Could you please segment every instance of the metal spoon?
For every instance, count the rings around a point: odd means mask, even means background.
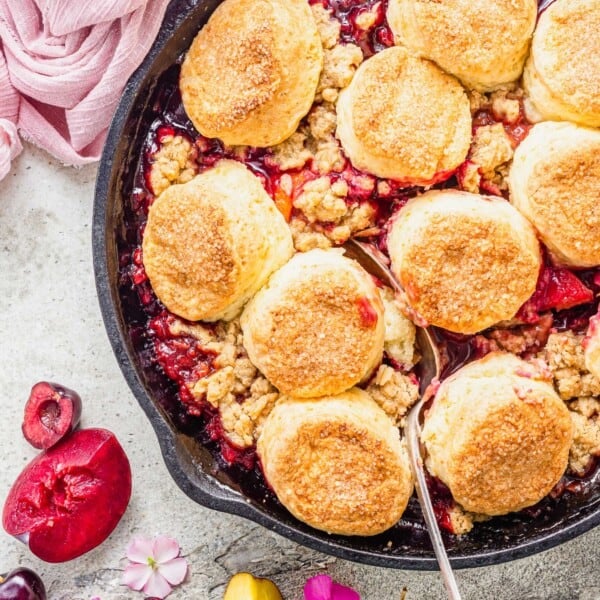
[[[433,387],[439,379],[441,372],[441,359],[437,345],[429,329],[417,327],[417,341],[422,355],[420,363],[421,370],[420,387],[421,400],[411,408],[406,420],[405,435],[417,494],[443,580],[449,600],[461,600],[460,592],[447,554],[436,518],[426,481],[424,462],[424,452],[420,442],[422,409],[433,393]],[[390,270],[387,258],[375,247],[366,243],[350,239],[344,246],[347,256],[356,260],[368,272],[377,277],[396,292],[403,292],[399,283]]]

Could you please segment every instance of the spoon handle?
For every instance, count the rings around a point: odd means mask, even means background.
[[[441,534],[435,515],[430,495],[427,486],[420,445],[420,424],[419,420],[423,402],[422,400],[412,408],[407,418],[407,425],[406,429],[408,449],[415,479],[415,486],[429,534],[440,569],[447,595],[450,600],[461,600],[461,595],[442,539]]]

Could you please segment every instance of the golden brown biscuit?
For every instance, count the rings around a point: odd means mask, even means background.
[[[488,0],[481,2],[470,0],[445,0],[441,3],[428,0],[389,0],[387,18],[397,43],[406,47],[419,56],[432,60],[447,72],[457,77],[469,88],[481,91],[489,91],[520,78],[536,22],[538,4],[536,0]]]
[[[394,219],[388,237],[388,247],[392,269],[405,291],[411,307],[428,323],[459,333],[475,333],[513,316],[535,290],[541,264],[539,244],[532,226],[516,209],[503,199],[481,196],[455,190],[431,191],[409,201]]]
[[[572,267],[592,267],[600,264],[600,131],[584,128],[567,122],[544,122],[534,126],[526,138],[516,149],[508,177],[512,203],[534,226],[543,242],[561,262]]]
[[[548,382],[542,379],[533,366],[508,353],[493,353],[462,368],[442,383],[427,414],[421,438],[428,452],[427,465],[429,471],[448,486],[455,500],[467,510],[488,515],[501,515],[534,505],[550,492],[566,470],[572,438],[572,424],[569,411]]]
[[[406,450],[400,439],[399,432],[381,409],[363,390],[354,388],[339,395],[309,400],[283,398],[275,407],[265,422],[257,444],[257,449],[266,479],[284,506],[297,518],[315,528],[336,534],[368,536],[380,533],[394,525],[403,514],[414,487]]]
[[[223,140],[226,144],[264,147],[279,144],[295,131],[299,122],[309,111],[313,102],[323,62],[323,52],[314,17],[306,0],[225,0],[215,11],[208,22],[195,38],[186,56],[181,69],[180,86],[184,108],[196,128],[202,135]]]
[[[600,0],[555,0],[541,15],[533,37],[530,55],[525,67],[523,82],[526,91],[535,108],[544,120],[567,120],[591,127],[600,127],[600,22]]]
[[[240,163],[223,159],[213,168],[197,176],[187,184],[171,186],[155,200],[150,209],[143,240],[143,262],[154,291],[163,304],[173,313],[190,320],[207,320],[230,319],[237,315],[245,303],[266,281],[270,274],[286,262],[293,252],[291,233],[285,221],[264,189],[259,179]]]
[[[458,81],[438,68],[434,63],[411,56],[406,49],[397,47],[386,49],[364,62],[358,69],[350,85],[340,93],[337,105],[337,135],[347,156],[355,167],[378,176],[413,184],[425,185],[445,178],[465,160],[471,141],[471,117],[468,98]]]
[[[280,392],[299,397],[314,397],[339,393],[366,379],[381,361],[384,342],[384,321],[382,300],[371,276],[354,261],[343,256],[341,250],[319,250],[315,249],[295,256],[272,276],[267,284],[248,304],[241,317],[245,348],[250,359]]]

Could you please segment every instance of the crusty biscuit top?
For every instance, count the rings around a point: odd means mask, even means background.
[[[218,192],[211,190],[210,194],[206,193],[201,180],[197,178],[188,184],[169,187],[152,205],[144,239],[144,263],[154,288],[164,304],[177,314],[182,314],[189,318],[201,318],[189,314],[190,308],[198,304],[198,291],[203,290],[202,309],[205,313],[222,311],[223,305],[235,292],[240,276],[240,265],[233,253],[234,245],[231,239],[226,212],[220,204],[227,198],[218,198]]]
[[[202,103],[204,125],[209,131],[229,128],[244,121],[249,113],[273,98],[280,82],[281,65],[275,52],[274,19],[272,4],[264,0],[238,0],[235,12],[216,11],[192,44],[183,63],[181,75],[185,86],[184,92],[191,102]],[[193,78],[194,85],[185,85],[187,78]],[[231,21],[235,14],[235,22]]]
[[[443,72],[432,62],[412,57],[405,49],[397,47],[388,49],[376,55],[364,63],[356,77],[360,77],[360,85],[353,86],[352,109],[353,126],[356,137],[372,155],[387,158],[395,158],[423,179],[432,178],[435,174],[455,167],[465,157],[470,141],[470,120],[469,104],[462,86],[455,78]]]
[[[528,41],[532,35],[537,14],[537,0],[487,0],[483,2],[471,0],[411,0],[402,4],[410,4],[415,17],[406,22],[417,24],[419,38],[427,56],[451,72],[455,73],[462,79],[483,77],[487,80],[494,77],[494,67],[511,71],[515,62],[524,60]],[[418,34],[410,32],[410,36]]]
[[[383,336],[378,333],[383,326],[382,316],[383,310],[380,298],[376,296],[369,298],[356,286],[356,276],[341,270],[337,272],[330,272],[322,279],[323,273],[317,273],[315,277],[307,277],[287,289],[269,309],[268,314],[260,317],[263,322],[262,326],[251,325],[254,350],[260,354],[258,365],[270,381],[283,392],[304,396],[314,396],[341,391],[360,381],[372,365],[373,347],[380,341],[379,359],[383,345]]]
[[[503,200],[482,197],[454,191],[432,191],[408,203],[399,214],[391,230],[389,241],[392,266],[407,294],[411,306],[429,323],[460,333],[476,333],[502,320],[510,319],[535,290],[541,262],[538,243],[532,228],[519,212]],[[414,233],[406,238],[408,228]],[[412,207],[418,207],[416,215]]]
[[[536,216],[536,222],[542,223],[544,231],[547,235],[555,235],[568,254],[569,249],[576,255],[578,253],[592,263],[600,264],[600,135],[596,143],[576,148],[571,147],[567,152],[553,152],[545,155],[535,164],[525,190]]]
[[[294,515],[313,526],[326,531],[346,535],[375,535],[391,527],[400,517],[412,492],[412,478],[405,448],[401,443],[399,433],[385,414],[363,390],[354,388],[338,396],[331,396],[310,400],[301,400],[283,397],[266,420],[257,447],[267,481],[273,486],[282,502]]]
[[[542,14],[532,43],[532,56],[539,74],[550,89],[564,101],[583,114],[593,113],[600,115],[600,0],[556,0]]]
[[[464,367],[443,382],[426,417],[422,438],[429,453],[428,468],[448,485],[455,499],[468,510],[490,515],[500,515],[533,505],[547,495],[565,471],[572,438],[572,424],[568,409],[536,367],[508,353],[492,353]]]

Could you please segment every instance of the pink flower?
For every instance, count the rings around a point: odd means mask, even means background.
[[[304,600],[360,600],[360,595],[352,589],[341,585],[334,581],[327,575],[317,575],[307,581],[304,587]]]
[[[127,547],[126,555],[130,562],[125,569],[122,580],[123,584],[137,591],[143,591],[146,595],[163,599],[171,593],[172,587],[181,584],[185,578],[188,570],[188,565],[186,560],[180,556],[180,549],[177,541],[165,536],[158,536],[153,539],[141,537],[134,538]]]

